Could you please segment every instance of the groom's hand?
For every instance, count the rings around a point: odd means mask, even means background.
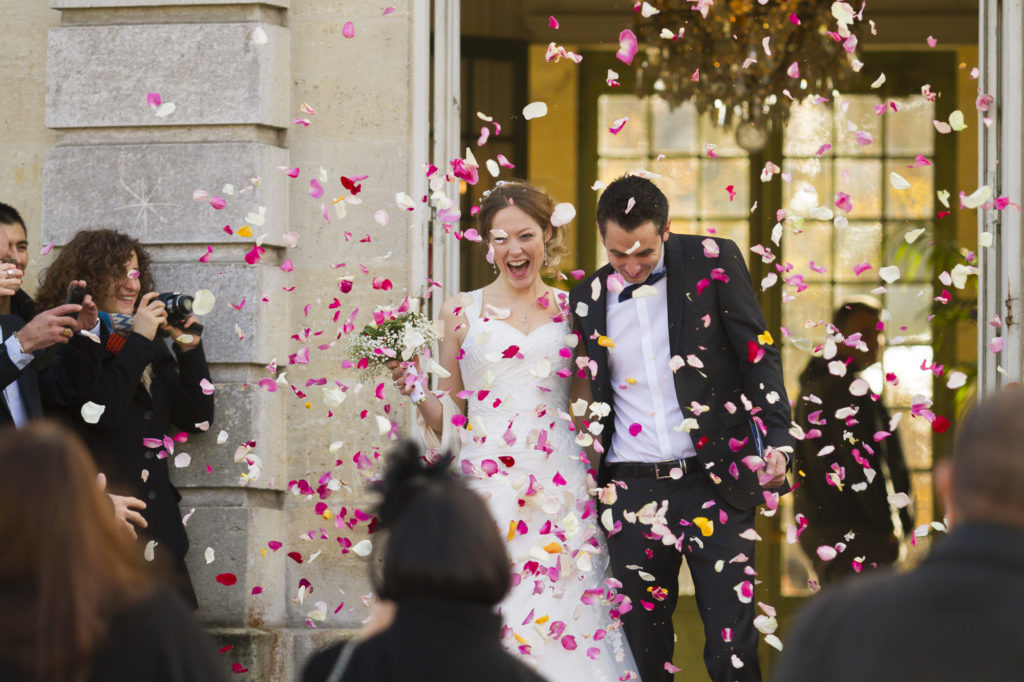
[[[774,448],[766,448],[765,459],[765,467],[759,475],[759,479],[760,485],[764,488],[775,488],[783,484],[785,480],[787,468],[787,460],[785,454]]]

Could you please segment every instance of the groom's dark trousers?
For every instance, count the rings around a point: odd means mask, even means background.
[[[676,602],[678,568],[685,555],[695,584],[696,598],[706,635],[705,661],[714,682],[760,680],[753,606],[746,588],[753,584],[755,576],[743,573],[753,563],[754,543],[738,534],[752,527],[756,507],[764,502],[765,492],[748,464],[762,454],[752,424],[767,445],[792,448],[789,404],[783,381],[780,353],[771,341],[742,255],[733,241],[715,238],[719,253],[709,255],[702,236],[671,234],[665,244],[666,298],[669,344],[668,355],[686,359],[672,375],[677,402],[685,417],[697,422],[690,432],[698,462],[688,462],[690,471],[677,480],[649,470],[652,465],[599,463],[599,482],[621,481],[612,515],[622,526],[608,535],[611,567],[634,607],[622,620],[644,682],[671,681],[665,663],[671,661],[673,646],[672,612]],[[602,448],[608,452],[615,429],[615,392],[609,369],[609,345],[601,340],[607,332],[608,277],[614,271],[606,265],[574,288],[569,296],[575,329],[581,338],[581,351],[597,364],[597,372],[589,376],[593,401],[609,404],[611,413],[600,419]],[[667,499],[666,526],[676,538],[683,537],[678,547],[664,545],[660,537],[645,537],[652,526],[630,522],[622,512],[634,513],[651,501],[660,506]],[[790,488],[785,484],[771,492],[783,494]]]

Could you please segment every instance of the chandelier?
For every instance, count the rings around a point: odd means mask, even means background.
[[[663,0],[636,3],[636,38],[639,47],[637,88],[639,95],[658,94],[674,108],[685,102],[692,102],[699,113],[707,113],[713,125],[736,129],[737,142],[750,152],[762,149],[772,129],[780,129],[789,117],[791,103],[813,95],[831,96],[832,91],[844,87],[861,65],[856,58],[860,19],[848,3],[808,0]]]

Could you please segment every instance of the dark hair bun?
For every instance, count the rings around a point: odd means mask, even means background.
[[[402,440],[389,455],[384,477],[372,487],[382,496],[377,508],[377,516],[382,528],[390,528],[401,515],[410,500],[425,490],[437,484],[455,479],[450,469],[450,464],[453,458],[451,454],[446,454],[434,464],[428,464],[422,455],[419,447],[412,440]]]

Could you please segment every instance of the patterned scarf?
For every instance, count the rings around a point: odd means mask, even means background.
[[[119,313],[100,312],[99,317],[112,331],[108,338],[106,346],[107,351],[117,355],[123,347],[127,339],[134,329],[134,315]],[[152,365],[148,364],[143,371],[141,382],[147,393],[151,393],[150,387],[153,379],[153,372]]]

